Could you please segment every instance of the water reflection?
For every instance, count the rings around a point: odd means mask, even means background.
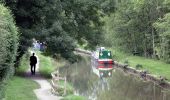
[[[77,63],[73,64],[69,64],[64,67],[60,68],[60,73],[64,74],[62,75],[67,75],[68,80],[71,82],[75,89],[75,92],[80,95],[86,96],[88,99],[93,100],[170,100],[170,92],[166,91],[158,86],[154,85],[154,83],[148,82],[144,82],[141,80],[135,77],[125,73],[118,69],[115,69],[112,74],[112,76],[113,77],[100,79],[97,75],[93,73],[92,68],[91,70],[90,58],[86,57],[85,58],[81,58],[83,59]]]

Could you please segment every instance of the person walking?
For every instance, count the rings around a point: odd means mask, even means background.
[[[31,70],[32,75],[35,74],[36,67],[37,61],[37,56],[36,58],[35,54],[34,52],[30,58],[30,62]]]

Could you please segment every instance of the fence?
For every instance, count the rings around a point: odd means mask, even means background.
[[[59,72],[57,71],[52,73],[51,74],[52,78],[51,82],[52,86],[52,92],[57,95],[61,95],[63,95],[61,96],[66,95],[66,85],[67,81],[66,77],[60,77]],[[60,81],[64,81],[64,85],[65,86],[61,85]],[[64,89],[64,92],[61,94],[62,93],[58,93],[63,90]],[[60,90],[61,88],[62,90]]]

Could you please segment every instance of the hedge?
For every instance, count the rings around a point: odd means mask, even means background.
[[[6,80],[12,75],[13,75],[14,71],[14,62],[17,54],[18,44],[18,36],[19,38],[18,30],[16,26],[12,15],[11,14],[10,10],[7,8],[2,4],[0,4],[0,35],[0,100],[3,98],[4,94],[4,88]]]

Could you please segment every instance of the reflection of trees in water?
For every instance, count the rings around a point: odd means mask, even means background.
[[[68,80],[72,83],[76,90],[77,91],[81,94],[83,93],[84,94],[88,94],[84,92],[86,92],[86,91],[90,90],[91,84],[92,86],[95,81],[96,81],[97,77],[93,75],[91,71],[90,62],[88,58],[81,58],[83,59],[78,62],[79,63],[70,64],[68,68],[68,66],[66,66],[62,68],[60,68],[60,73],[65,74],[63,75],[67,75]]]
[[[129,76],[122,75],[122,72],[117,71],[116,73],[113,73],[113,75],[111,79],[109,80],[110,88],[111,88],[110,90],[102,91],[102,92],[98,94],[98,100],[163,100],[163,97],[162,94],[161,89],[157,87],[155,87],[155,96],[154,93],[154,87],[153,83],[143,82],[140,80],[132,76],[128,75]],[[166,99],[164,99],[165,100],[170,100],[168,96],[170,95],[166,95]]]
[[[94,97],[98,97],[97,100],[163,100],[163,96],[164,96],[164,100],[170,100],[170,92],[169,94],[167,93],[163,95],[160,88],[156,87],[154,93],[154,87],[153,83],[146,82],[142,82],[142,81],[132,76],[128,75],[124,75],[123,72],[116,70],[116,72],[113,72],[113,73],[112,77],[105,79],[100,79],[92,72],[90,63],[90,59],[86,58],[82,58],[78,63],[70,64],[62,68],[60,68],[60,73],[61,73],[68,76],[67,77],[69,80],[73,85],[76,91],[80,94],[88,97],[88,96],[94,99]]]

